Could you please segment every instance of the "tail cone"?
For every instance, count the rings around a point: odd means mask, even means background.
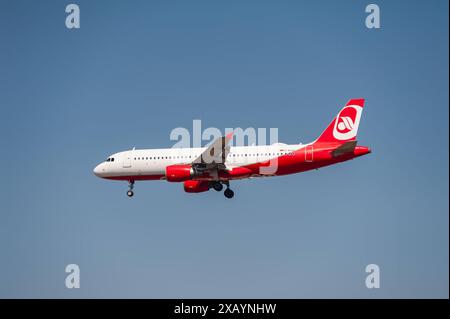
[[[357,156],[362,156],[371,153],[371,149],[369,147],[361,146],[356,146],[354,150],[354,155]]]

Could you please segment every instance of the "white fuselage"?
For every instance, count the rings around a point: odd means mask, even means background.
[[[125,176],[152,176],[156,179],[164,178],[167,166],[178,164],[190,164],[202,154],[206,148],[171,148],[167,149],[145,149],[139,150],[135,149],[116,153],[108,157],[108,159],[95,167],[94,172],[97,176],[111,178]],[[297,145],[288,145],[279,143],[268,146],[253,146],[231,147],[224,164],[228,168],[238,167],[270,160],[277,157],[288,154],[305,146]]]

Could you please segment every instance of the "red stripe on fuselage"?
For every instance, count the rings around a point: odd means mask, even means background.
[[[298,173],[323,167],[339,163],[367,154],[371,152],[369,148],[362,146],[357,146],[353,153],[344,154],[337,157],[332,157],[332,151],[337,148],[340,144],[332,143],[314,143],[312,151],[313,153],[312,157],[306,155],[307,147],[304,147],[289,154],[277,157],[269,161],[260,162],[233,168],[229,171],[221,171],[219,174],[219,180],[228,180],[243,179],[251,177],[268,176],[278,176]],[[133,175],[102,177],[112,180],[138,181],[139,180],[161,180],[165,179],[165,175]],[[205,176],[200,178],[194,178],[194,180],[213,180],[213,177]],[[271,164],[276,165],[271,173],[263,172],[268,170]],[[312,161],[307,161],[308,158],[312,158]]]

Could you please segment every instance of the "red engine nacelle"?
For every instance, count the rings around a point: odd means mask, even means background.
[[[192,169],[191,165],[171,165],[166,167],[166,177],[167,181],[172,182],[179,182],[186,181],[191,179],[194,173],[193,169]]]
[[[209,182],[205,181],[188,180],[184,182],[184,188],[185,192],[192,193],[198,193],[207,191],[210,189],[209,184]]]

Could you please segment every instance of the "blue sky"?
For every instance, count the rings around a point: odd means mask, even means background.
[[[370,30],[365,27],[365,1],[76,1],[81,10],[81,29],[69,30],[64,26],[66,1],[0,1],[0,85],[2,165],[0,243],[0,297],[63,297],[214,298],[218,297],[291,298],[381,298],[448,297],[449,126],[448,1],[376,1],[381,9],[381,30]],[[135,198],[126,198],[127,183],[100,180],[92,174],[93,167],[112,153],[126,149],[170,147],[169,133],[175,127],[191,128],[193,119],[201,119],[204,127],[278,127],[280,141],[288,143],[309,142],[318,136],[346,101],[354,96],[367,98],[358,136],[359,143],[373,148],[371,155],[317,171],[269,179],[255,179],[232,184],[237,196],[229,201],[215,191],[197,195],[183,193],[182,185],[160,182],[136,183]],[[76,262],[81,268],[81,289],[65,289],[65,265]],[[381,270],[381,289],[365,288],[365,265],[377,263]]]

